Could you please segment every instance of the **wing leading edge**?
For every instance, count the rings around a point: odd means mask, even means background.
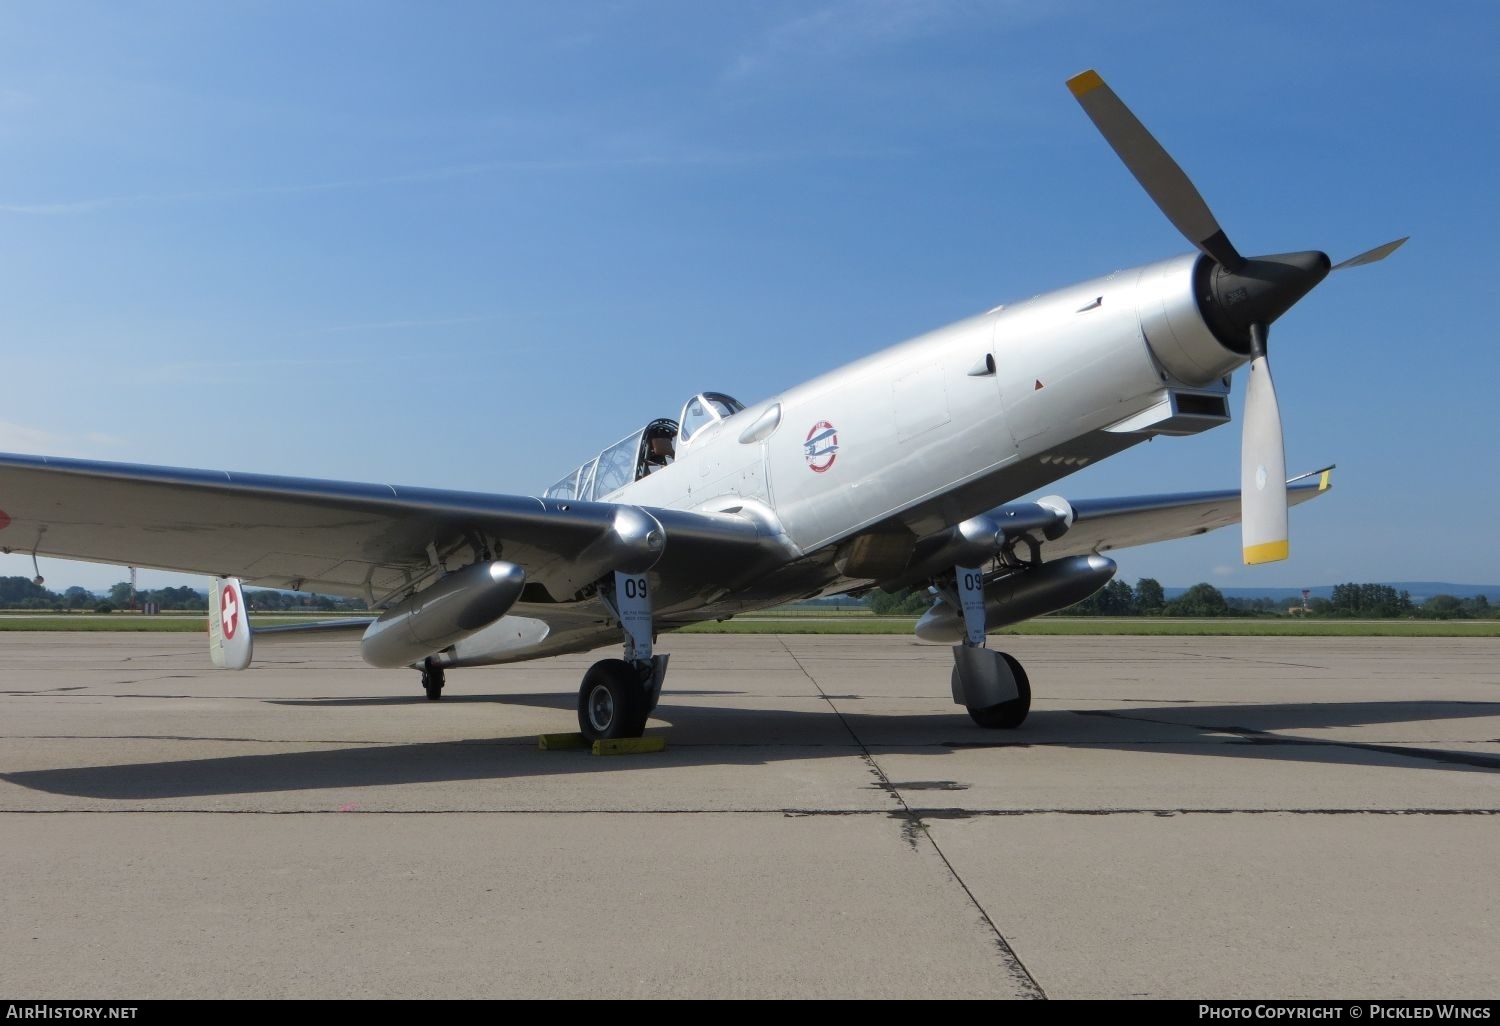
[[[407,587],[447,560],[462,564],[488,552],[524,566],[529,582],[544,588],[552,600],[561,600],[614,568],[606,540],[634,531],[641,546],[652,529],[659,529],[653,569],[722,589],[797,554],[774,526],[745,516],[636,507],[615,504],[5,454],[0,454],[0,546],[9,551],[237,578],[262,586],[364,597],[371,603]]]

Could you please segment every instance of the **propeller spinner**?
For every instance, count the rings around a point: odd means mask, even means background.
[[[1381,261],[1406,241],[1405,236],[1332,266],[1325,253],[1310,251],[1251,258],[1242,258],[1187,175],[1098,74],[1091,69],[1067,81],[1068,86],[1086,114],[1161,211],[1188,241],[1214,262],[1202,308],[1216,334],[1251,358],[1242,435],[1242,542],[1244,562],[1254,564],[1286,559],[1289,552],[1285,459],[1281,420],[1267,355],[1269,326],[1332,271]]]

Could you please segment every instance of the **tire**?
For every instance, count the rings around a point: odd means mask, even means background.
[[[1006,653],[999,653],[1005,660],[1017,683],[1019,694],[1016,699],[983,708],[967,707],[967,711],[975,724],[986,729],[1013,729],[1022,725],[1029,712],[1031,697],[1029,679],[1021,665],[1015,658]]]
[[[590,741],[620,738],[634,738],[642,736],[649,713],[645,692],[638,673],[630,664],[618,659],[609,659],[594,664],[585,675],[579,691],[578,720],[581,733]]]
[[[421,681],[427,700],[432,701],[437,701],[441,699],[445,680],[445,674],[442,666],[433,666],[429,662],[422,672]]]

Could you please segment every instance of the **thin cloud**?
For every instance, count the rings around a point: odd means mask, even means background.
[[[163,364],[139,370],[134,377],[138,383],[196,384],[222,383],[254,376],[266,371],[283,371],[294,368],[346,366],[359,362],[352,359],[315,359],[288,358],[282,359],[185,361]]]
[[[770,27],[756,42],[734,58],[721,77],[732,80],[774,71],[785,64],[838,62],[954,29],[962,23],[1001,17],[1011,26],[1049,18],[1053,13],[1052,5],[1011,0],[837,0]]]
[[[736,56],[724,76],[731,79],[752,75],[787,60],[820,59],[838,59],[938,31],[967,6],[941,0],[839,0],[774,26],[751,48]]]
[[[134,201],[140,198],[122,197],[108,197],[85,200],[51,203],[29,204],[0,204],[0,212],[23,215],[66,215],[86,213],[91,211]]]
[[[509,159],[432,168],[397,174],[288,184],[108,196],[39,203],[0,203],[0,213],[27,216],[78,215],[118,207],[284,196],[396,186],[407,186],[474,177],[509,171],[558,171],[699,164],[728,164],[778,158],[776,154],[752,154],[700,152],[610,157]]]
[[[449,326],[500,321],[505,315],[499,314],[482,315],[429,319],[381,321],[341,325],[323,329],[317,333],[343,333],[359,331],[390,330]]]
[[[64,436],[39,428],[7,422],[0,422],[0,450],[25,452],[54,451],[62,446]]]
[[[87,432],[82,434],[60,433],[33,426],[0,421],[0,451],[55,456],[86,458],[107,454],[107,450],[118,449],[128,444],[125,439],[102,432]]]

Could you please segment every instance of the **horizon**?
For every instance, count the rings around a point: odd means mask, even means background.
[[[1222,592],[1285,592],[1306,589],[1312,592],[1330,590],[1342,584],[1373,584],[1393,587],[1434,585],[1473,591],[1488,596],[1492,592],[1500,602],[1500,584],[1428,580],[1380,580],[1366,581],[1347,580],[1313,585],[1278,586],[1274,585],[1225,586],[1212,585]],[[50,578],[44,580],[42,587],[60,596],[74,587],[82,587],[96,597],[106,597],[110,588],[118,584],[128,583],[128,575],[101,590],[73,584],[54,586]],[[1148,574],[1135,578],[1133,582],[1118,574],[1112,579],[1123,581],[1133,587],[1141,580],[1156,580],[1165,591],[1185,591],[1199,584],[1214,584],[1210,581],[1195,581],[1189,584],[1174,584],[1161,581]],[[246,583],[246,591],[271,591],[286,594],[316,595],[331,598],[339,597],[332,593],[320,591],[293,592],[286,589],[261,587]],[[157,591],[167,587],[184,587],[181,584],[148,586],[143,584],[137,590],[143,592]],[[800,600],[805,601],[827,601],[851,596],[843,595],[833,595],[818,599]],[[23,575],[0,574],[0,578],[34,580]],[[190,584],[184,585],[207,595],[208,588],[197,588]],[[1421,594],[1412,598],[1429,598],[1433,595]],[[173,575],[190,579],[197,575]]]

